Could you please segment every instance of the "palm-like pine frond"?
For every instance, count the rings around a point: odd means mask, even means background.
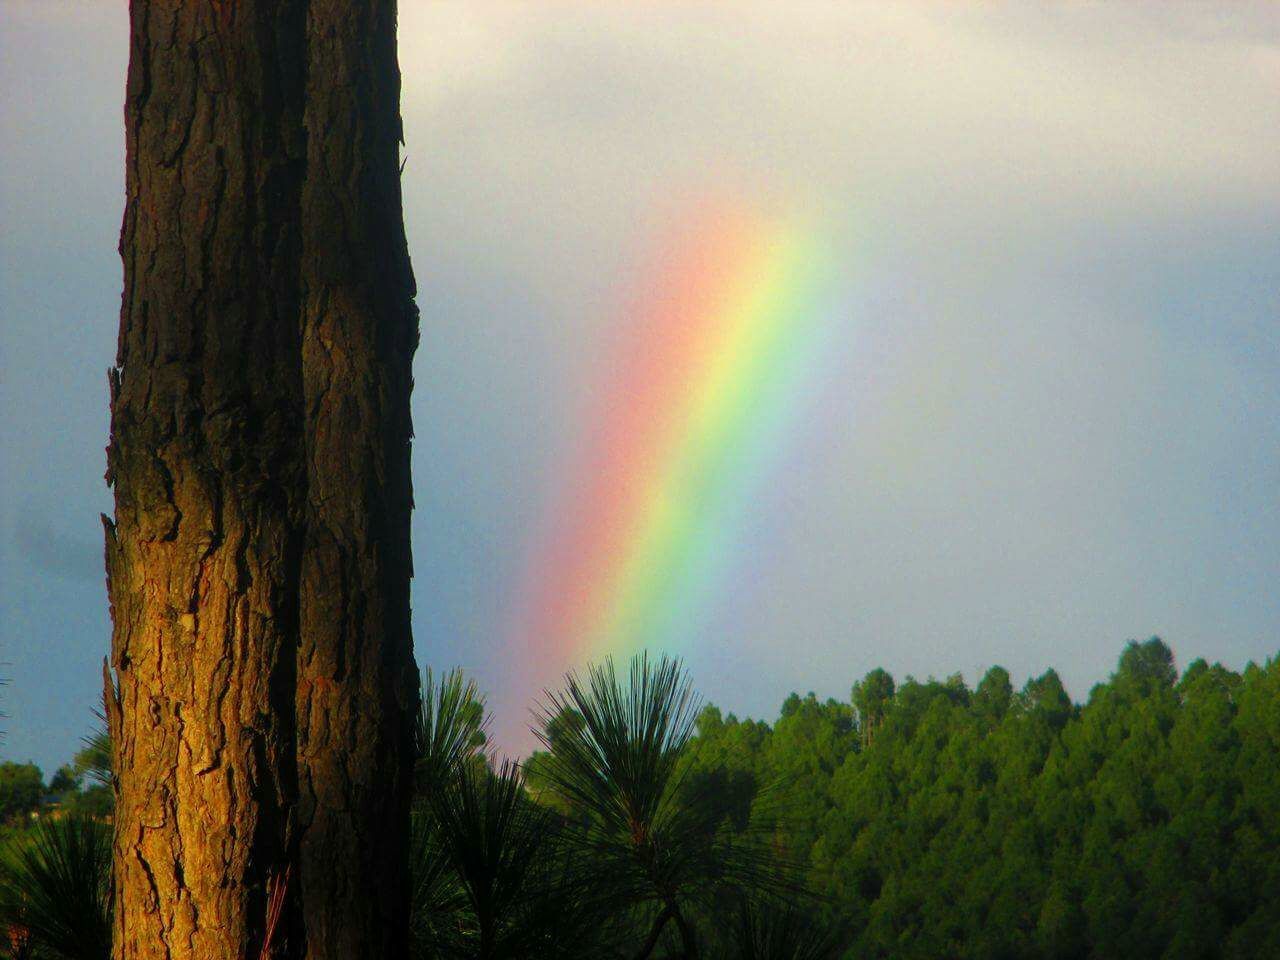
[[[847,939],[840,930],[819,921],[797,904],[742,897],[739,901],[735,922],[728,927],[727,943],[717,954],[733,960],[837,960],[842,955]]]
[[[551,817],[525,800],[517,768],[505,763],[495,774],[463,764],[452,787],[434,794],[430,803],[443,839],[443,850],[453,867],[467,898],[481,957],[495,956],[512,915],[529,893],[525,885],[530,878],[541,846],[547,841]]]
[[[439,957],[444,946],[453,944],[458,936],[467,902],[466,896],[447,854],[438,823],[430,809],[414,809],[411,822],[410,848],[412,957],[416,960]]]
[[[110,786],[112,775],[112,747],[110,737],[106,727],[106,719],[102,712],[94,710],[99,723],[98,728],[91,734],[82,738],[83,748],[75,754],[72,767],[78,775],[86,775],[100,784]]]
[[[435,863],[426,869],[446,870],[447,876],[436,884],[436,915],[447,922],[436,922],[424,940],[437,954],[491,960],[561,960],[603,956],[598,947],[611,925],[594,911],[595,902],[561,840],[555,813],[528,800],[518,766],[503,762],[496,771],[472,763],[457,766],[452,784],[431,794],[429,816],[433,822]]]
[[[541,709],[542,729],[536,732],[551,754],[548,777],[568,800],[592,814],[600,830],[628,840],[637,848],[650,843],[652,831],[673,816],[680,760],[692,736],[698,703],[679,661],[664,657],[651,667],[647,654],[632,660],[628,686],[620,684],[612,660],[589,668],[585,683],[574,673],[566,678],[567,690],[562,694],[548,694],[548,704]],[[551,736],[551,723],[564,714],[581,716],[582,724],[559,726]]]
[[[797,890],[796,873],[769,843],[772,830],[752,827],[738,833],[727,828],[724,809],[707,778],[691,777],[687,755],[699,704],[680,661],[664,657],[652,662],[645,654],[632,660],[626,683],[620,680],[611,660],[589,669],[585,680],[570,674],[563,694],[549,694],[540,714],[542,728],[538,735],[548,751],[542,773],[559,795],[583,812],[587,828],[569,832],[569,841],[582,847],[582,862],[595,874],[594,888],[611,898],[619,911],[649,904],[648,943],[654,943],[668,922],[678,930],[684,954],[696,953],[691,919],[699,907],[708,909],[729,890]],[[580,716],[582,723],[557,723],[564,716]]]
[[[486,713],[484,701],[474,681],[466,680],[459,669],[450,670],[436,682],[428,668],[423,675],[423,695],[417,723],[415,776],[419,792],[426,793],[448,782],[458,767],[479,756],[485,742]]]
[[[105,960],[110,955],[111,939],[110,903],[111,847],[111,827],[92,819],[72,816],[42,821],[35,828],[12,839],[0,859],[0,923],[11,932],[22,930],[38,955],[47,955],[65,960]]]

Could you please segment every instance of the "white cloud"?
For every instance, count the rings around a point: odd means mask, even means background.
[[[513,241],[566,232],[592,242],[713,181],[726,180],[742,191],[833,208],[872,205],[892,216],[929,216],[937,222],[1019,230],[1048,216],[1055,221],[1150,214],[1171,207],[1196,212],[1280,204],[1274,158],[1280,151],[1280,93],[1275,84],[1280,18],[1274,7],[1234,7],[1230,19],[1217,8],[1125,5],[966,7],[919,5],[731,3],[727,4],[410,4],[401,15],[408,145],[431,210],[464,232],[504,230]],[[459,224],[447,212],[455,204],[486,215]]]

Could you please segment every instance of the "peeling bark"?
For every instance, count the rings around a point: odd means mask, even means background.
[[[116,783],[115,958],[257,958],[266,925],[269,891],[288,874],[291,902],[273,948],[275,956],[398,956],[404,922],[408,723],[417,695],[409,631],[409,370],[417,327],[395,165],[399,122],[393,3],[307,0],[133,0],[126,106],[126,208],[121,237],[124,283],[117,364],[110,374],[112,416],[107,478],[115,487],[115,521],[104,518],[113,636],[107,691]]]

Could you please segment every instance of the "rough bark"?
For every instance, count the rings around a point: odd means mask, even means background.
[[[118,789],[115,850],[115,955],[120,958],[246,957],[261,936],[268,883],[285,865],[286,817],[297,784],[292,710],[297,628],[297,581],[304,511],[297,270],[303,144],[298,63],[302,7],[297,3],[239,3],[233,8],[177,2],[134,4],[126,107],[127,203],[121,242],[125,279],[117,367],[112,373],[112,437],[108,452],[108,480],[115,485],[116,519],[107,523],[107,569],[114,627],[111,657],[116,676],[110,717]]]
[[[419,696],[409,623],[410,416],[411,360],[417,341],[417,312],[402,219],[398,154],[401,137],[394,3],[386,0],[311,0],[308,25],[310,68],[304,117],[308,135],[308,175],[303,192],[303,381],[308,428],[306,450],[308,493],[301,590],[302,645],[297,689],[303,901],[308,923],[308,957],[343,959],[358,956],[405,956],[408,898],[406,849],[411,781],[413,716]]]
[[[399,121],[393,2],[303,0],[133,0],[126,108],[127,192],[121,247],[125,277],[117,365],[111,372],[112,418],[107,480],[115,486],[116,520],[106,520],[108,589],[114,626],[107,692],[117,785],[114,954],[115,958],[257,958],[265,928],[270,890],[288,877],[290,907],[273,948],[276,956],[396,957],[404,920],[408,721],[417,697],[408,623],[409,369],[416,328],[395,158]]]

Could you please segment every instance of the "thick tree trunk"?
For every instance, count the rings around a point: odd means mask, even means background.
[[[303,193],[303,377],[307,422],[307,516],[301,587],[302,646],[297,690],[303,895],[310,958],[403,957],[407,952],[408,895],[406,849],[411,781],[413,719],[419,693],[409,623],[410,435],[411,358],[417,343],[417,312],[402,219],[398,156],[401,134],[394,3],[386,0],[311,0],[308,26],[310,55],[305,117],[308,134],[308,174]]]
[[[115,485],[116,521],[106,521],[108,583],[114,626],[108,700],[117,781],[114,956],[124,958],[257,958],[271,889],[287,881],[291,901],[273,951],[279,956],[400,957],[405,917],[409,720],[417,698],[409,630],[409,367],[417,330],[397,177],[398,100],[393,3],[364,0],[134,0],[126,111],[127,199],[121,246],[125,275],[117,369],[113,370],[108,480]]]
[[[126,109],[127,203],[121,242],[125,279],[117,369],[112,374],[112,437],[108,452],[108,480],[115,485],[116,520],[107,526],[107,563],[118,701],[110,711],[117,789],[115,853],[115,954],[117,958],[247,957],[262,935],[268,882],[286,868],[286,820],[296,785],[293,697],[297,635],[297,585],[305,501],[297,272],[304,144],[301,119],[302,4],[267,1],[220,6],[201,3],[134,3]]]

